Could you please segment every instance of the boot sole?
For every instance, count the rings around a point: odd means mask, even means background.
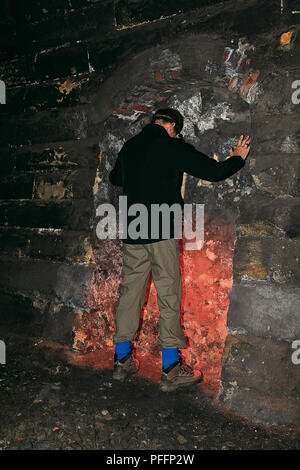
[[[199,376],[196,381],[183,383],[178,384],[174,384],[172,383],[168,384],[164,383],[160,385],[160,390],[164,392],[174,391],[175,390],[179,388],[183,388],[195,385],[203,381],[203,376]]]

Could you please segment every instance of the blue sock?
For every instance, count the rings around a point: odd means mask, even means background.
[[[167,369],[170,365],[178,361],[179,359],[178,348],[173,348],[171,349],[162,349],[162,357],[163,369]]]
[[[131,346],[130,341],[126,341],[128,342],[120,342],[115,344],[115,352],[117,356],[118,360],[120,360],[124,358],[131,350]]]

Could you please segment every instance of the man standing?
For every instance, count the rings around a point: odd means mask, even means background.
[[[190,367],[182,363],[177,349],[186,348],[186,340],[180,324],[180,310],[182,294],[182,287],[180,267],[179,244],[174,219],[170,219],[169,236],[165,237],[162,232],[162,220],[159,221],[158,235],[153,237],[151,208],[155,205],[167,204],[170,208],[174,203],[184,206],[180,191],[183,172],[211,182],[223,180],[231,176],[243,167],[249,151],[250,138],[241,136],[235,149],[229,152],[230,158],[220,162],[208,157],[184,141],[180,133],[183,126],[183,117],[175,108],[158,109],[152,118],[152,122],[144,127],[141,132],[126,142],[119,153],[115,166],[108,177],[112,185],[123,186],[123,195],[127,197],[127,205],[129,209],[135,204],[143,204],[148,209],[148,220],[145,228],[148,236],[139,238],[131,233],[127,234],[123,241],[123,263],[121,287],[121,294],[115,317],[116,331],[113,338],[115,345],[114,367],[113,378],[122,381],[130,374],[137,372],[138,366],[132,354],[131,343],[135,338],[139,323],[141,310],[144,304],[147,284],[151,270],[160,312],[159,327],[161,332],[157,342],[162,351],[161,391],[169,391],[181,387],[198,383],[202,380],[202,375],[195,376]]]

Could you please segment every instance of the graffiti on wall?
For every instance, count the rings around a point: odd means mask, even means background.
[[[237,50],[230,47],[225,47],[222,61],[225,67],[225,74],[230,80],[228,87],[233,93],[238,93],[241,98],[250,104],[256,104],[262,92],[261,87],[258,82],[258,78],[260,74],[260,70],[252,70],[250,63],[250,59],[247,53],[254,50],[254,46],[252,46],[243,38],[239,40],[239,41]]]

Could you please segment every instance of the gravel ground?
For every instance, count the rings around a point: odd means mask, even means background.
[[[6,365],[0,365],[1,426],[0,431],[0,449],[11,450],[35,449],[46,450],[76,449],[137,450],[207,450],[300,449],[300,430],[286,427],[267,427],[256,425],[233,413],[226,411],[210,397],[201,393],[197,387],[168,393],[164,393],[159,390],[158,385],[139,377],[133,377],[123,384],[111,380],[111,370],[92,370],[68,365],[52,351],[46,352],[30,341],[10,336]]]

